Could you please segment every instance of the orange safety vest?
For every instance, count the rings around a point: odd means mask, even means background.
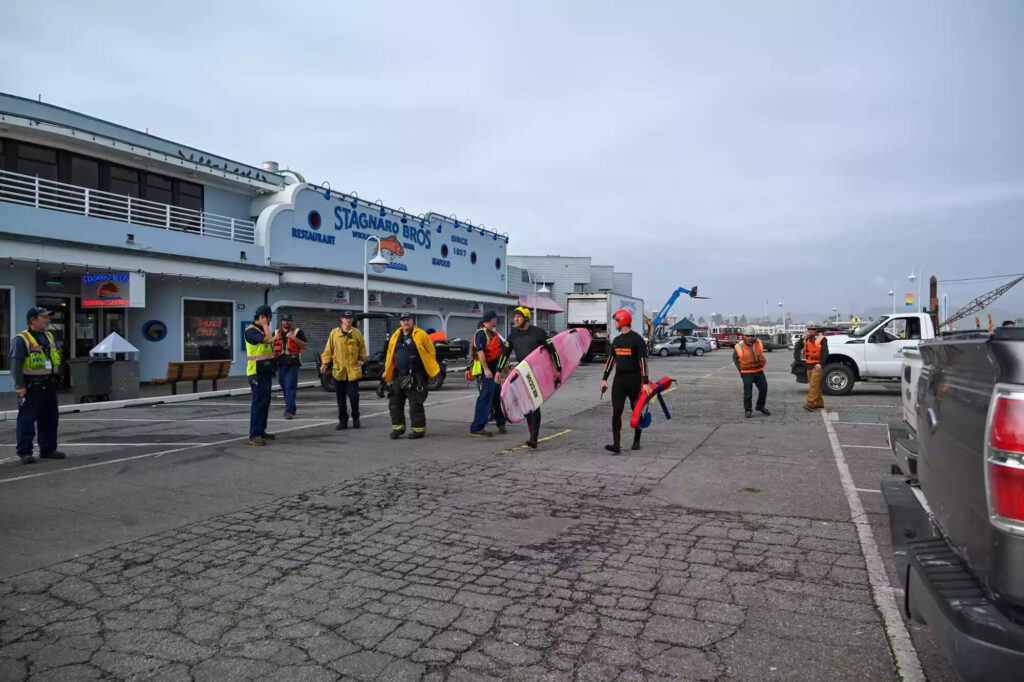
[[[822,352],[822,336],[818,335],[817,340],[804,339],[803,354],[806,363],[813,365],[820,363]]]
[[[287,353],[297,355],[301,353],[301,349],[293,338],[286,337],[287,341]],[[275,338],[273,345],[273,350],[276,355],[281,355],[284,348],[283,340],[279,338]],[[292,328],[297,333],[298,333],[298,328]]]
[[[489,362],[493,362],[501,357],[503,350],[503,345],[501,336],[496,332],[484,330],[490,337],[486,347],[484,349],[485,359]]]
[[[766,364],[762,342],[757,338],[751,348],[743,341],[738,342],[735,346],[739,361],[739,365],[741,373],[756,373],[762,371]]]

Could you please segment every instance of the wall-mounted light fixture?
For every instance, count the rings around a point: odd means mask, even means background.
[[[126,243],[129,244],[135,244],[135,240],[134,235],[133,233],[127,233],[126,236]]]
[[[383,208],[382,200],[379,199],[374,202],[379,208],[379,216],[381,217],[385,217],[386,213],[386,211],[384,207]]]
[[[350,193],[351,200],[350,205],[352,209],[356,209],[358,204],[358,193],[354,191]]]
[[[323,199],[330,199],[331,192],[330,185],[329,181],[325,181],[320,185],[320,189],[323,190]]]

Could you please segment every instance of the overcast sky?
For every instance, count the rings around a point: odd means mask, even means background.
[[[252,2],[94,3],[33,1],[7,3],[0,27],[0,90],[50,102],[247,162],[275,159],[309,179],[416,213],[433,209],[510,233],[510,254],[586,255],[634,274],[635,292],[656,309],[677,286],[697,285],[714,300],[680,305],[676,312],[758,314],[785,298],[787,310],[804,312],[888,307],[891,283],[900,295],[913,290],[906,277],[918,265],[941,279],[1024,272],[1024,1],[821,2],[481,2],[267,3]],[[951,310],[999,281],[948,287]],[[1023,284],[998,306],[1024,315]]]

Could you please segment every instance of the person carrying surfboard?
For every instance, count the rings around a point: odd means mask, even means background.
[[[612,424],[613,443],[605,446],[606,450],[616,455],[621,453],[620,436],[625,400],[629,398],[631,407],[635,407],[641,392],[651,392],[647,364],[647,346],[642,336],[631,330],[632,314],[625,309],[614,312],[613,319],[620,333],[612,343],[613,352],[608,355],[601,385],[602,393],[608,388],[608,377],[614,368],[615,377],[611,387],[613,411]],[[639,450],[642,429],[636,428],[634,432],[633,450]]]
[[[552,337],[544,330],[530,324],[531,312],[527,307],[516,307],[513,316],[513,329],[510,333],[504,350],[498,364],[498,370],[495,376],[495,384],[501,384],[504,369],[507,365],[511,353],[515,352],[517,359],[521,361],[537,349],[543,347],[549,354],[556,368],[555,378],[556,386],[561,379],[562,365],[557,351],[552,341]],[[526,415],[529,434],[526,445],[532,449],[537,449],[541,415],[539,407]]]

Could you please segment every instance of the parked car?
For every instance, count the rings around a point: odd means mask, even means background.
[[[654,345],[651,354],[655,354],[663,357],[681,354],[694,355],[699,357],[712,350],[710,345],[706,339],[694,337],[678,337]]]
[[[1024,664],[1024,328],[1001,328],[992,333],[974,331],[953,333],[919,343],[920,358],[905,358],[904,388],[917,394],[904,394],[904,414],[913,421],[908,435],[892,446],[901,470],[911,479],[884,480],[881,487],[889,512],[894,557],[908,616],[926,625],[963,680],[1020,680]],[[899,448],[912,455],[910,466]]]
[[[698,337],[708,342],[712,350],[717,350],[719,347],[717,339],[713,337],[708,338]]]

